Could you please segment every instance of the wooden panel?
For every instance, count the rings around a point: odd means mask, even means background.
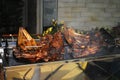
[[[31,80],[33,76],[37,73],[38,74],[40,74],[40,80],[72,80],[77,79],[78,75],[80,75],[83,71],[82,69],[86,69],[84,68],[86,68],[87,64],[87,62],[71,63],[73,62],[64,64],[62,63],[48,64],[40,66],[35,65],[31,65],[17,66],[6,68],[6,70],[7,80],[19,79],[22,80],[24,75],[25,75],[28,70],[30,70],[26,76],[25,80],[26,79],[27,80]],[[40,68],[40,72],[38,73],[34,70],[38,67]],[[81,64],[79,65],[83,68],[80,69],[78,64]]]

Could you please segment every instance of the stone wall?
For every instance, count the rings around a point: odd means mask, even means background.
[[[74,27],[76,29],[86,30],[90,30],[92,28],[107,26],[110,27],[116,26],[120,20],[120,0],[58,0],[58,21],[65,21],[66,24],[70,27]]]

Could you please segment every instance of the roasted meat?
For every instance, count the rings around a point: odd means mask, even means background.
[[[27,42],[25,41],[23,39],[23,42],[20,38],[21,42],[20,40],[18,45],[21,47],[19,48],[15,48],[13,51],[13,55],[14,53],[15,58],[19,59],[23,59],[27,60],[31,62],[36,62],[40,60],[45,61],[52,61],[59,60],[61,59],[61,55],[63,50],[63,46],[62,33],[60,31],[56,32],[56,33],[52,35],[48,34],[47,35],[40,38],[40,41],[35,44],[33,42],[33,45],[31,41],[29,42],[28,41],[29,38],[25,39],[27,40]],[[27,45],[28,48],[24,49]],[[30,43],[30,45],[28,44],[29,43]],[[22,37],[21,35],[20,37]],[[24,43],[26,42],[26,44]],[[23,44],[25,45],[22,45]]]
[[[27,32],[22,29],[24,31],[20,31],[19,34],[20,34],[18,38],[18,44],[19,48],[15,48],[13,53],[16,58],[19,59],[23,59],[27,60],[31,62],[36,62],[41,60],[44,61],[53,61],[65,59],[64,56],[65,56],[67,52],[68,54],[69,55],[73,57],[71,58],[78,58],[94,54],[98,51],[100,47],[103,43],[102,38],[99,32],[89,32],[86,34],[80,34],[76,33],[74,29],[65,27],[63,31],[59,31],[59,30],[53,34],[46,34],[45,36],[41,36],[39,41],[37,42],[32,38],[31,37]],[[64,48],[68,49],[69,50],[65,50],[66,49]],[[66,51],[65,53],[64,50]],[[72,55],[71,54],[72,52]]]
[[[102,41],[103,43],[101,36],[100,38],[100,33],[96,32],[93,32],[85,34],[79,34],[75,32],[76,31],[71,28],[65,28],[64,31],[64,36],[68,43],[68,45],[72,46],[70,47],[71,49],[70,50],[72,51],[68,51],[74,53],[73,56],[75,58],[86,56],[93,54],[95,54],[99,49],[102,44]]]
[[[29,50],[33,49],[35,48],[29,46],[36,46],[36,42],[29,34],[23,27],[21,27],[19,28],[18,39],[18,46],[23,50]]]

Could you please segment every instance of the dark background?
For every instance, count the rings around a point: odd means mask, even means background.
[[[18,32],[19,27],[25,27],[29,33],[34,34],[36,33],[37,26],[36,22],[37,24],[37,0],[0,0],[0,34],[17,34]],[[40,10],[42,13],[43,14],[41,18],[43,18],[42,21],[43,27],[47,27],[51,24],[51,20],[53,19],[57,19],[57,0],[44,0],[42,1],[43,11]]]
[[[11,34],[16,33],[18,32],[18,27],[21,26],[22,26],[23,17],[22,17],[24,2],[21,0],[0,0],[0,34],[4,34],[13,33]]]

